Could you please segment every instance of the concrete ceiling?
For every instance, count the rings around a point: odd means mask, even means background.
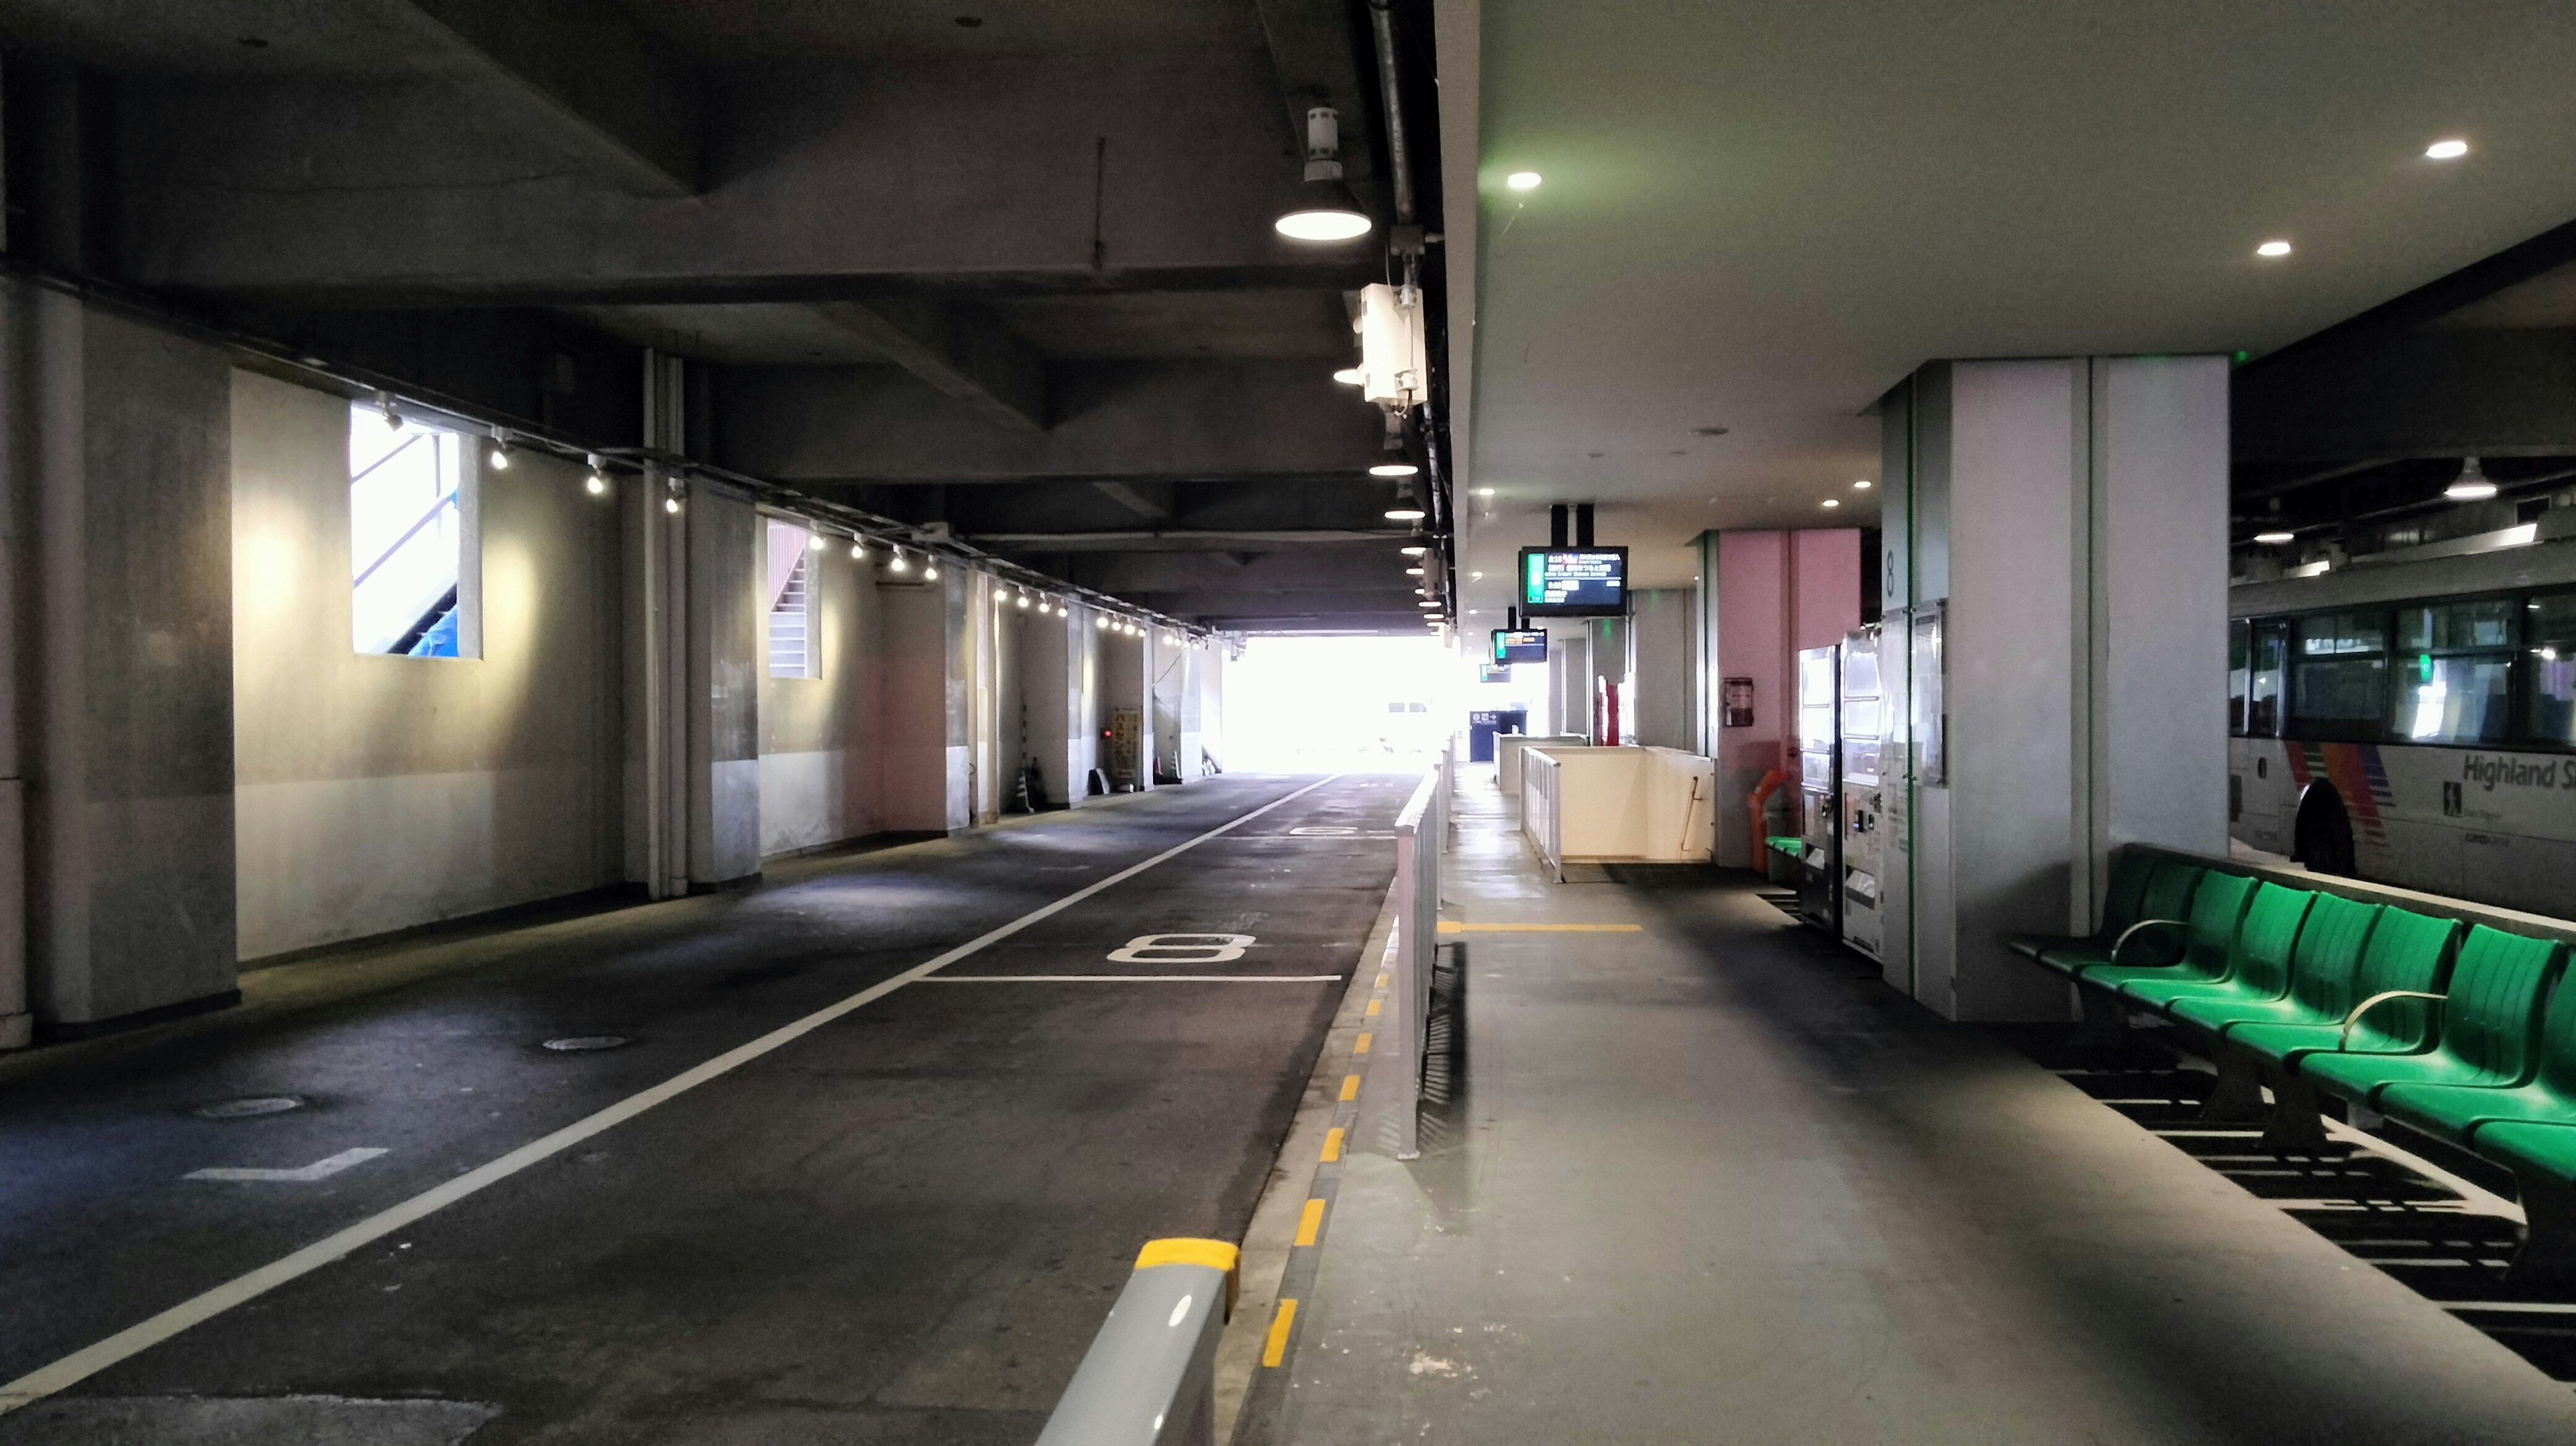
[[[1936,358],[2102,352],[2270,351],[2576,218],[2576,9],[2557,0],[2363,5],[2186,0],[2072,6],[2056,0],[1816,0],[1798,5],[1599,0],[1580,6],[1485,6],[1482,18],[1471,484],[1499,494],[1476,505],[1464,571],[1485,571],[1467,605],[1499,615],[1512,548],[1543,539],[1547,502],[1598,500],[1602,541],[1632,543],[1642,586],[1687,581],[1689,540],[1705,528],[1869,522],[1879,444],[1872,401],[1916,366]],[[2498,304],[2541,325],[2565,325],[2563,276]],[[2425,160],[2427,143],[2456,135],[2474,147],[2461,162]],[[1528,168],[1546,181],[1526,197],[1503,189],[1503,174]],[[2292,257],[2265,262],[2253,248],[2276,236],[2294,242]],[[1451,214],[1469,193],[1453,173]]]

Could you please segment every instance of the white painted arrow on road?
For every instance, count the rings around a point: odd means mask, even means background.
[[[360,1147],[350,1149],[297,1169],[280,1169],[225,1167],[207,1168],[190,1172],[183,1178],[195,1180],[308,1183],[321,1180],[387,1153],[385,1148]]]

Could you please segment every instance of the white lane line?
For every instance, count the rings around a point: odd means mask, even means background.
[[[1294,976],[1149,974],[1143,975],[1094,974],[1089,975],[1048,975],[938,976],[922,982],[950,984],[1024,983],[1315,983],[1344,981],[1348,976],[1331,974]]]
[[[378,1147],[359,1147],[343,1151],[311,1164],[295,1169],[216,1167],[192,1171],[183,1177],[189,1180],[310,1183],[324,1179],[387,1153],[386,1149]]]
[[[928,961],[761,1036],[274,1261],[206,1291],[0,1387],[0,1416],[55,1394],[211,1318],[288,1283],[775,1050],[882,997],[1336,780],[1330,775],[983,934]]]

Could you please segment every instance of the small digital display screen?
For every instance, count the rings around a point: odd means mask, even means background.
[[[1492,633],[1493,661],[1498,664],[1546,662],[1547,658],[1547,634],[1542,630],[1517,630],[1495,629]]]
[[[1525,548],[1520,553],[1521,605],[1523,612],[1535,616],[1617,616],[1626,614],[1626,547],[1604,548]]]

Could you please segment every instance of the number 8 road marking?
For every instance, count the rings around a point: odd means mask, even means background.
[[[1176,933],[1138,936],[1106,956],[1111,963],[1214,964],[1238,960],[1255,941],[1255,936],[1227,933]]]

